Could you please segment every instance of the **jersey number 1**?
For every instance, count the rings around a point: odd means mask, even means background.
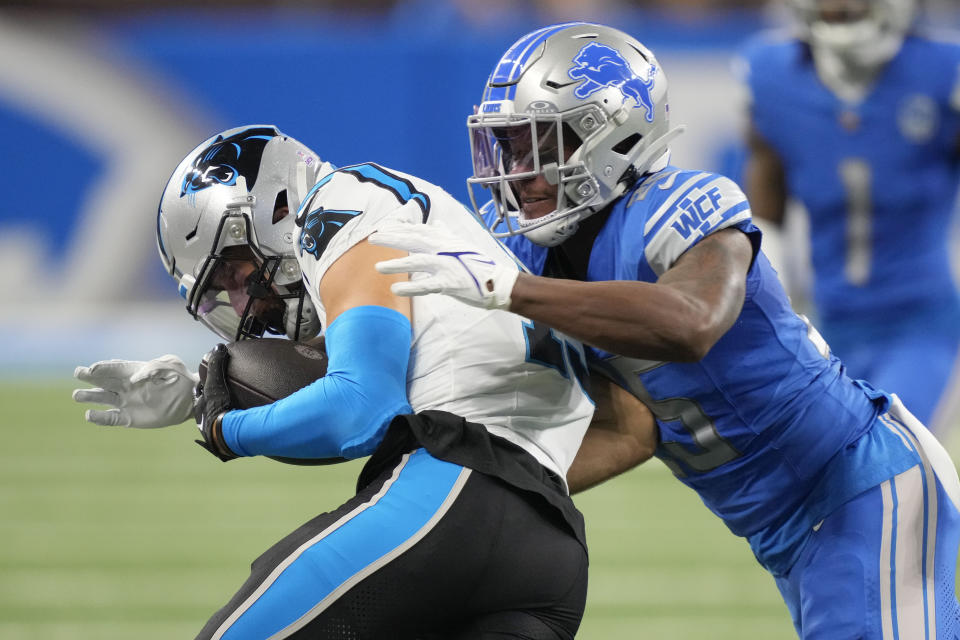
[[[871,196],[872,172],[870,165],[862,158],[846,158],[839,164],[838,172],[844,186],[847,202],[846,250],[845,275],[848,282],[858,286],[865,284],[869,278],[872,258],[872,200]]]

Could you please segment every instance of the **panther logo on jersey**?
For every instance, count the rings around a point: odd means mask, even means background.
[[[633,108],[643,106],[646,111],[646,121],[653,122],[654,116],[654,107],[651,91],[657,71],[656,66],[648,65],[646,80],[640,77],[618,51],[608,46],[591,41],[581,49],[573,61],[577,65],[568,70],[569,77],[576,80],[581,79],[586,80],[574,89],[574,95],[581,99],[585,99],[592,94],[606,87],[613,87],[619,89],[624,99],[633,98],[636,103]]]
[[[342,229],[345,224],[361,213],[360,211],[350,210],[326,210],[322,206],[297,219],[297,224],[302,227],[299,240],[299,250],[301,256],[305,252],[311,254],[318,260],[334,236]]]
[[[261,127],[243,130],[227,138],[219,137],[198,155],[193,162],[192,169],[186,173],[181,187],[180,196],[196,193],[215,184],[234,185],[239,176],[244,176],[248,190],[253,188],[259,172],[261,156],[268,141],[277,136],[277,132],[274,128]]]

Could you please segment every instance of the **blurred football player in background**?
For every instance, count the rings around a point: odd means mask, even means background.
[[[270,406],[232,411],[223,373],[228,355],[223,344],[212,352],[196,405],[203,446],[222,460],[258,455],[315,460],[371,456],[358,479],[358,494],[340,507],[301,526],[255,561],[246,584],[206,625],[199,638],[574,638],[586,598],[587,557],[582,518],[572,503],[564,479],[595,409],[582,386],[586,370],[582,346],[542,325],[503,311],[492,315],[444,296],[412,300],[391,294],[390,285],[408,278],[377,273],[374,263],[406,254],[364,241],[390,219],[412,219],[459,236],[472,236],[485,253],[520,268],[464,207],[439,188],[414,177],[367,163],[335,169],[305,146],[269,125],[232,128],[203,142],[178,165],[163,193],[157,223],[160,254],[193,315],[228,341],[273,333],[302,341],[315,337],[326,326],[327,376]],[[174,357],[144,362],[109,361],[78,369],[78,377],[103,388],[77,391],[77,400],[114,405],[109,411],[87,413],[91,422],[158,428],[187,418],[186,400],[195,379]],[[650,457],[655,440],[652,417],[633,406],[630,415],[642,416],[648,444],[637,458]]]
[[[752,122],[744,183],[755,217],[781,226],[789,198],[801,202],[808,214],[816,324],[854,377],[862,377],[900,396],[908,407],[946,442],[960,415],[960,299],[951,269],[951,228],[960,178],[960,40],[955,33],[952,42],[911,30],[916,14],[916,0],[789,0],[800,34],[768,33],[756,38],[743,53]]]
[[[665,74],[652,53],[633,37],[603,25],[568,23],[539,29],[521,38],[495,65],[476,114],[468,118],[474,169],[470,184],[488,188],[492,201],[477,211],[533,273],[517,272],[512,262],[432,226],[394,222],[371,235],[371,242],[410,251],[412,255],[377,265],[383,273],[411,272],[411,280],[391,287],[401,295],[445,294],[481,308],[510,311],[550,325],[588,344],[592,365],[644,401],[656,417],[660,438],[657,455],[735,534],[746,538],[759,562],[772,573],[802,638],[950,638],[960,627],[960,609],[953,589],[960,529],[960,480],[946,451],[897,398],[850,377],[813,327],[793,310],[761,247],[745,196],[729,178],[670,166],[668,144],[678,131],[670,127]],[[458,259],[472,250],[473,260]]]

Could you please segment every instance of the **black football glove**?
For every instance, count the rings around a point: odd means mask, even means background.
[[[205,356],[207,367],[204,381],[197,384],[194,393],[194,415],[204,440],[195,440],[198,444],[221,460],[228,461],[238,457],[224,442],[221,429],[221,422],[224,414],[232,408],[229,391],[226,382],[226,368],[229,355],[225,344],[219,344]]]

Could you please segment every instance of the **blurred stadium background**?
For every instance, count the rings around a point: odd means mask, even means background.
[[[466,201],[465,179],[470,171],[465,121],[495,60],[517,37],[539,25],[571,19],[602,21],[629,31],[655,51],[669,78],[673,121],[690,127],[674,146],[676,163],[721,171],[735,164],[742,103],[730,70],[731,56],[743,39],[782,17],[762,0],[539,0],[413,0],[172,2],[85,0],[0,0],[0,185],[0,410],[0,639],[189,638],[242,581],[253,558],[296,525],[349,496],[357,465],[311,469],[252,459],[221,466],[193,444],[190,424],[158,432],[113,431],[88,425],[69,396],[73,366],[111,357],[147,358],[173,351],[193,366],[215,340],[186,315],[157,257],[154,235],[157,198],[172,168],[198,141],[226,127],[259,122],[276,124],[339,165],[371,160],[430,179]],[[755,564],[749,551],[657,462],[653,462],[577,498],[587,518],[592,550],[592,574],[587,614],[579,638],[792,638],[792,627],[771,579]],[[928,3],[940,24],[960,25],[955,0]]]

